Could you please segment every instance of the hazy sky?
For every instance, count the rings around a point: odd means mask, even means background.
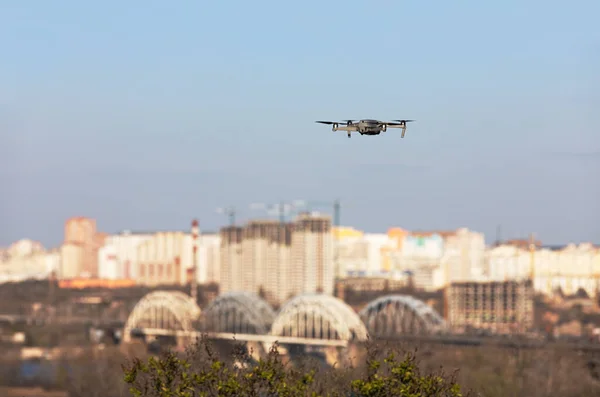
[[[61,243],[65,218],[78,215],[95,217],[102,231],[188,229],[192,217],[199,217],[203,230],[216,230],[228,221],[214,209],[228,205],[237,206],[240,220],[263,215],[248,208],[250,203],[300,199],[325,201],[342,200],[341,223],[377,233],[395,225],[409,229],[450,229],[465,226],[485,233],[490,242],[499,223],[504,237],[520,237],[534,231],[545,244],[600,240],[600,31],[597,24],[599,1],[464,1],[458,2],[382,1],[222,2],[180,1],[0,1],[0,246],[21,238],[37,239],[49,247]],[[347,136],[313,121],[351,118],[416,119],[402,140],[398,129],[376,136]]]

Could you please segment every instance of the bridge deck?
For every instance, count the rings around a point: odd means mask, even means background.
[[[268,343],[291,344],[296,344],[322,346],[330,346],[345,347],[349,344],[347,340],[330,340],[311,338],[292,337],[268,335],[246,334],[222,333],[209,333],[181,331],[157,329],[144,329],[142,334],[154,336],[175,336],[199,338],[203,335],[210,339],[234,340],[239,341]]]

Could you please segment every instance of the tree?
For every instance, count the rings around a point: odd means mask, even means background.
[[[297,368],[286,366],[280,358],[275,344],[267,356],[257,362],[252,362],[244,349],[238,348],[231,363],[223,361],[218,358],[207,340],[202,339],[189,350],[183,359],[173,352],[167,352],[159,358],[152,357],[145,362],[137,359],[129,366],[123,368],[125,375],[124,380],[130,387],[131,395],[139,397],[230,396],[318,396],[322,395],[337,396],[347,396],[452,397],[462,396],[460,386],[455,382],[454,377],[447,377],[443,373],[426,375],[421,374],[417,365],[415,354],[406,353],[402,359],[397,352],[389,352],[384,359],[377,359],[375,355],[369,353],[366,363],[366,371],[353,368],[324,370],[315,365]]]

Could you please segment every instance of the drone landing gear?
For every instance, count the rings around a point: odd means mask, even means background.
[[[349,139],[350,137],[351,139],[351,134],[349,131],[347,135]]]

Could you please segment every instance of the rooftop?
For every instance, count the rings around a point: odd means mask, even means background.
[[[432,231],[415,231],[409,232],[409,235],[420,237],[429,237],[437,234],[444,238],[456,235],[456,231],[438,230],[440,231],[434,230]]]
[[[147,231],[135,230],[137,231],[129,230],[123,230],[113,235],[119,235],[121,236],[134,235],[142,236],[147,235],[152,235],[160,233],[191,233],[191,229],[189,230],[180,230],[174,229],[176,230],[157,230]],[[218,234],[218,232],[212,231],[200,231],[200,235],[209,235]]]

